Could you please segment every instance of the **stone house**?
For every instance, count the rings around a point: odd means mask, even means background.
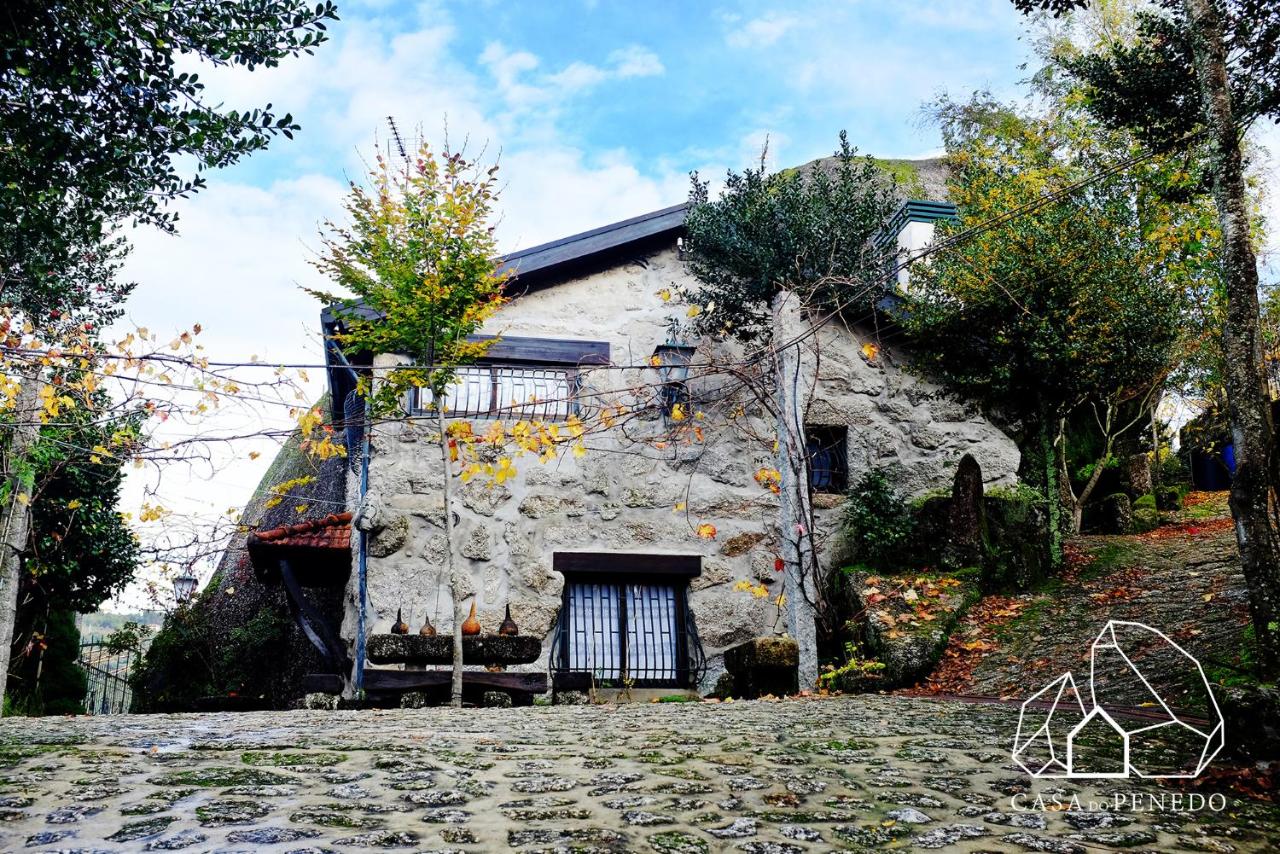
[[[639,454],[621,438],[601,433],[581,459],[567,453],[546,465],[528,457],[517,461],[518,474],[503,484],[454,481],[455,541],[484,632],[494,632],[508,607],[521,633],[543,640],[538,661],[510,669],[545,672],[565,686],[587,674],[604,685],[630,679],[636,687],[709,690],[722,670],[724,651],[749,639],[781,632],[774,495],[752,477],[759,468],[772,466],[770,446],[740,430],[708,427],[703,441],[668,448],[650,440]],[[650,357],[663,360],[674,308],[659,293],[693,283],[679,256],[685,206],[674,206],[514,253],[503,260],[515,273],[509,301],[484,331],[500,336],[482,361],[461,371],[449,414],[476,422],[517,417],[566,418],[605,394],[647,385],[697,397],[699,390],[660,383]],[[837,523],[845,484],[869,467],[888,467],[913,495],[948,484],[954,464],[967,452],[980,462],[988,484],[1013,480],[1019,459],[1014,443],[973,408],[942,396],[938,388],[904,371],[905,354],[867,328],[831,325],[821,328],[806,426],[812,457],[814,501],[824,561],[838,558]],[[348,477],[348,506],[357,507],[352,565],[340,634],[360,658],[359,637],[388,632],[401,614],[414,634],[427,616],[442,635],[452,630],[440,461],[416,400],[405,399],[408,418],[371,427],[367,472]],[[335,423],[355,404],[353,374],[402,362],[396,354],[343,354],[329,349],[329,383]],[[946,204],[907,202],[886,233],[907,252],[928,242],[934,220],[954,210]],[[665,427],[658,412],[631,428],[652,438]],[[321,318],[331,334],[342,319],[328,310]],[[694,535],[698,524],[714,525],[714,539]],[[742,581],[771,591],[767,597],[743,591]],[[364,437],[351,433],[353,463]],[[699,342],[699,348],[727,348],[726,342]]]

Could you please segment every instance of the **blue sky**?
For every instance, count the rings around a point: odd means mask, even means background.
[[[1018,38],[1023,24],[1007,0],[791,3],[611,2],[339,2],[341,19],[316,55],[263,71],[199,69],[212,97],[238,109],[272,103],[301,122],[302,132],[239,165],[208,176],[209,189],[180,204],[180,236],[137,231],[128,273],[140,283],[128,306],[130,320],[165,335],[199,321],[209,356],[236,361],[254,355],[269,363],[319,362],[318,305],[298,287],[324,285],[310,265],[319,221],[340,215],[346,177],[358,175],[389,115],[439,141],[447,120],[451,140],[501,157],[504,190],[498,236],[506,250],[532,245],[684,200],[691,169],[713,178],[754,163],[767,136],[773,166],[791,166],[831,152],[842,128],[862,151],[882,156],[917,156],[938,152],[938,132],[921,122],[920,105],[944,90],[962,96],[981,87],[1012,97],[1027,53]],[[218,449],[210,466],[129,476],[129,498],[139,501],[144,487],[156,490],[160,504],[185,514],[210,515],[243,505],[275,452],[266,440]],[[280,410],[222,412],[198,429],[233,434],[289,423]],[[136,586],[116,607],[137,607],[143,599]],[[323,390],[316,370],[307,391],[317,397]],[[178,438],[185,426],[165,426]]]
[[[921,124],[920,105],[944,89],[963,94],[981,86],[1012,94],[1025,52],[1018,38],[1021,21],[1006,0],[974,0],[946,3],[636,3],[568,2],[340,3],[341,21],[316,56],[262,73],[209,73],[211,92],[240,107],[270,99],[304,124],[300,136],[211,179],[264,187],[306,175],[336,179],[357,166],[356,149],[368,151],[386,113],[439,139],[446,114],[455,141],[464,134],[502,153],[511,193],[502,235],[511,248],[596,224],[598,215],[639,213],[648,204],[680,201],[690,169],[718,174],[751,163],[768,135],[775,165],[792,165],[830,152],[842,128],[863,151],[883,155],[920,155],[937,149],[937,131]],[[577,179],[597,185],[602,195],[573,208]],[[548,184],[547,177],[567,171],[568,196]]]

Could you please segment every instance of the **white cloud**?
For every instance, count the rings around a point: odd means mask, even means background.
[[[526,110],[551,108],[561,112],[567,105],[567,99],[586,93],[608,81],[659,75],[665,70],[658,56],[646,48],[634,44],[611,52],[603,66],[583,61],[573,61],[556,72],[537,74],[540,64],[539,58],[524,50],[510,51],[501,42],[492,42],[486,46],[479,60],[488,70],[503,101],[509,108]]]
[[[538,55],[492,42],[471,68],[456,55],[454,31],[446,16],[433,16],[430,24],[409,32],[395,32],[395,20],[349,20],[316,55],[250,75],[235,69],[201,69],[211,98],[239,107],[273,102],[292,111],[304,129],[295,142],[283,140],[245,165],[209,175],[209,188],[179,205],[182,232],[177,236],[138,231],[126,274],[141,283],[128,305],[129,318],[165,336],[199,321],[205,330],[200,339],[212,359],[242,360],[253,354],[270,364],[323,362],[318,333],[319,304],[298,287],[326,284],[308,262],[317,247],[317,223],[340,215],[346,175],[359,176],[375,133],[385,140],[385,116],[394,115],[407,133],[420,124],[430,140],[438,141],[445,121],[455,147],[465,136],[474,150],[501,151],[503,190],[499,236],[505,250],[545,241],[680,201],[687,191],[683,171],[643,172],[624,150],[588,154],[567,141],[558,124],[572,98],[613,81],[664,73],[655,53],[635,44],[614,50],[599,66],[581,59],[548,73]],[[260,439],[217,449],[211,466],[172,469],[158,482],[150,470],[129,475],[125,503],[136,507],[147,489],[157,493],[153,500],[180,513],[205,518],[244,504],[274,454],[272,441]],[[197,432],[226,434],[290,426],[285,410],[265,407],[256,412],[221,411],[197,427],[168,423],[164,435],[174,440]],[[145,604],[140,580],[114,605],[133,609]],[[323,372],[310,371],[312,398],[323,392]],[[256,184],[252,177],[269,162],[274,177]]]
[[[665,69],[659,57],[652,51],[637,44],[610,52],[609,61],[616,76],[622,78],[656,76],[664,73]]]
[[[726,33],[725,40],[728,45],[735,48],[761,48],[773,45],[802,22],[798,17],[772,12],[763,16],[742,22],[735,17],[727,21],[734,28]]]

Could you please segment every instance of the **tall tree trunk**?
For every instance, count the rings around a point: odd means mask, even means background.
[[[1020,474],[1024,471],[1028,482],[1042,490],[1045,500],[1047,533],[1048,541],[1043,545],[1051,570],[1055,571],[1061,567],[1063,559],[1064,510],[1069,506],[1064,491],[1064,481],[1066,481],[1066,492],[1070,491],[1069,481],[1063,477],[1065,449],[1061,429],[1061,418],[1047,406],[1041,406],[1035,422],[1034,437],[1027,443],[1028,451],[1025,468],[1020,467]]]
[[[1202,107],[1211,141],[1215,199],[1223,238],[1222,262],[1227,300],[1223,334],[1225,381],[1236,463],[1230,501],[1244,577],[1248,588],[1251,613],[1264,668],[1272,673],[1280,663],[1280,545],[1271,515],[1270,457],[1273,428],[1266,385],[1259,324],[1258,271],[1250,240],[1249,217],[1240,140],[1242,131],[1234,116],[1221,18],[1213,0],[1183,0],[1191,30],[1196,71],[1200,86]]]
[[[816,614],[819,569],[812,528],[813,516],[809,475],[809,462],[803,421],[807,395],[800,359],[800,346],[795,345],[782,348],[777,354],[778,469],[781,475],[779,498],[779,523],[788,633],[796,640],[799,650],[799,687],[807,691],[816,685],[818,673]],[[798,301],[794,294],[784,291],[775,297],[773,307],[773,341],[789,342],[802,327]]]
[[[0,703],[3,699],[9,669],[21,576],[22,559],[27,546],[30,523],[30,506],[19,496],[26,496],[27,484],[23,483],[21,468],[38,436],[39,392],[42,385],[38,369],[23,370],[19,378],[21,385],[12,414],[15,426],[10,430],[8,445],[4,452],[8,464],[10,497],[0,516]]]
[[[437,395],[435,401],[442,465],[442,489],[444,525],[446,538],[447,567],[453,608],[451,706],[459,709],[462,704],[463,680],[463,645],[462,624],[466,618],[463,609],[461,592],[462,588],[454,554],[454,542],[453,515],[451,497],[451,465],[444,413],[444,399]]]

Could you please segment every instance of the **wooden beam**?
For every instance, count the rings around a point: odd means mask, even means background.
[[[701,574],[701,555],[649,554],[629,552],[556,552],[553,556],[553,569],[563,574],[583,574],[612,576],[627,575],[693,577]]]
[[[610,359],[610,346],[608,342],[519,336],[470,335],[467,340],[474,342],[493,341],[479,362],[526,362],[536,364],[555,364],[567,366],[588,365],[607,365]]]
[[[379,692],[402,692],[424,690],[447,686],[451,680],[451,672],[446,670],[413,671],[367,668],[364,672],[364,685],[367,690]],[[523,693],[544,693],[548,686],[548,677],[545,672],[525,673],[466,671],[463,675],[465,687]],[[301,679],[304,693],[340,693],[342,686],[341,676],[337,674],[307,674]]]

